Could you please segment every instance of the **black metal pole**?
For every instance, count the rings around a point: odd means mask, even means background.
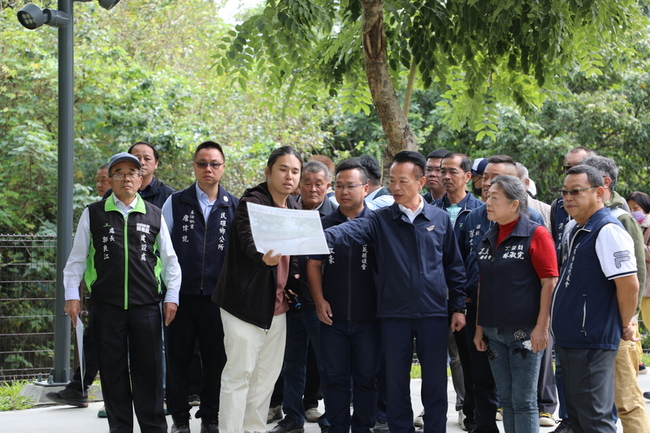
[[[52,371],[52,381],[56,383],[66,383],[70,378],[70,339],[71,321],[64,311],[65,299],[65,291],[63,283],[63,270],[72,246],[73,224],[73,154],[74,132],[74,31],[73,0],[58,0],[58,10],[67,13],[70,18],[68,25],[58,29],[59,106],[58,157],[58,189],[56,282],[54,367]]]

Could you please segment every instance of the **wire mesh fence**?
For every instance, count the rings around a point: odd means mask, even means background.
[[[47,376],[53,364],[55,283],[56,269],[56,237],[36,235],[0,235],[0,382],[8,382],[21,379],[34,379],[40,372]]]

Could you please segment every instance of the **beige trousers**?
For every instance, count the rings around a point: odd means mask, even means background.
[[[286,339],[286,314],[275,316],[268,331],[241,320],[222,309],[220,309],[224,332],[224,343],[227,359],[222,375],[221,382],[219,428],[219,433],[262,433],[266,431],[266,423],[270,401],[276,380],[279,376],[283,362]]]

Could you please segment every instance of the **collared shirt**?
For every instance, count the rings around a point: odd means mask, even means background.
[[[218,199],[216,199],[210,202],[208,195],[200,188],[197,181],[195,186],[198,202],[205,221],[207,221],[214,205]],[[165,202],[161,209],[162,213],[167,224],[168,230],[171,232],[173,228],[174,224],[173,210],[171,202],[171,195]]]
[[[423,198],[419,195],[420,201],[420,202],[417,208],[413,211],[400,204],[398,205],[400,210],[408,217],[411,222],[413,222],[416,217],[422,212],[424,206],[424,202]]]
[[[80,300],[79,287],[87,266],[87,259],[91,240],[89,211],[85,208],[79,221],[72,248],[63,273],[66,300]],[[160,229],[158,242],[162,268],[161,277],[167,288],[164,302],[179,303],[178,296],[181,280],[181,271],[178,261],[164,217],[161,215]],[[141,197],[137,195],[130,205],[126,205],[115,196],[115,205],[125,216],[133,210]]]
[[[376,197],[378,193],[383,189],[378,187],[378,189],[368,194],[364,200],[369,209],[374,210],[384,207],[392,205],[394,202],[394,197],[390,194],[386,194]]]

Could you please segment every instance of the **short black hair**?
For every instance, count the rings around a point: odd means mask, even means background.
[[[362,183],[368,183],[368,175],[366,170],[364,166],[360,162],[358,158],[350,158],[339,163],[336,167],[336,175],[343,171],[355,169],[359,171],[361,178]]]
[[[363,155],[357,158],[359,162],[364,168],[371,184],[377,185],[380,183],[382,175],[380,166],[377,160],[373,157],[369,155]]]
[[[566,175],[587,174],[588,182],[591,187],[604,187],[604,182],[602,173],[596,168],[589,165],[582,164],[571,167],[568,171],[567,169]]]
[[[420,171],[418,174],[416,171],[416,177],[423,177],[426,169],[426,161],[423,155],[418,152],[412,151],[399,151],[394,157],[390,165],[410,162],[419,167]]]
[[[451,153],[451,152],[446,149],[442,148],[441,148],[434,150],[428,154],[426,158],[428,159],[432,158],[437,159],[441,159],[445,157],[447,155]]]
[[[159,160],[159,154],[155,147],[151,144],[145,141],[139,141],[131,145],[127,151],[127,153],[131,153],[135,146],[140,145],[145,145],[151,148],[153,152],[155,161],[158,162]]]
[[[465,173],[470,172],[471,172],[472,166],[472,162],[470,158],[465,154],[459,153],[449,153],[442,158],[445,159],[459,157],[461,158],[460,167]]]
[[[487,162],[490,164],[511,164],[515,166],[516,166],[516,164],[515,160],[511,157],[507,155],[492,155],[487,158]]]
[[[626,201],[632,200],[638,204],[643,210],[645,214],[650,214],[650,195],[640,191],[634,191],[626,197]]]
[[[204,141],[204,142],[197,146],[196,150],[195,150],[193,158],[196,159],[197,156],[200,151],[204,149],[214,149],[218,150],[221,154],[225,164],[225,155],[221,146],[221,145],[216,142],[208,140],[209,141]]]

